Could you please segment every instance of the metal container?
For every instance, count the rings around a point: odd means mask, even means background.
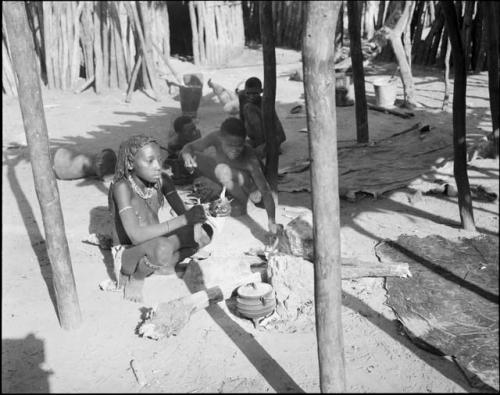
[[[252,283],[239,287],[237,291],[236,306],[237,311],[244,317],[252,319],[254,321],[269,315],[274,311],[276,304],[275,292],[272,286],[269,284],[261,282],[262,283]]]

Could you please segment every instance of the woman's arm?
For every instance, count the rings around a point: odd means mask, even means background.
[[[172,180],[167,174],[163,173],[162,178],[162,192],[170,205],[177,215],[179,216],[185,213],[186,209],[184,204],[179,195]]]
[[[132,192],[126,183],[122,182],[113,186],[113,195],[123,227],[132,244],[137,245],[149,240],[159,237],[174,231],[186,225],[202,222],[206,220],[205,212],[202,206],[196,206],[179,216],[164,222],[157,224],[150,224],[144,225],[140,224],[135,211],[132,206]]]

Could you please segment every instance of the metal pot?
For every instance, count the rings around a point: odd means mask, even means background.
[[[254,320],[268,316],[274,311],[276,304],[275,292],[271,285],[266,283],[252,283],[239,287],[237,291],[236,306],[237,311],[244,317]]]

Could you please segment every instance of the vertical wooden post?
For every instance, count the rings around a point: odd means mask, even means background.
[[[440,0],[440,3],[443,11],[451,45],[453,59],[454,73],[453,112],[453,134],[454,156],[454,175],[457,186],[459,210],[461,219],[462,226],[465,230],[474,231],[476,230],[473,214],[472,204],[469,181],[467,171],[466,128],[466,109],[465,105],[466,101],[466,84],[465,53],[462,42],[455,8],[452,2]]]
[[[266,177],[271,187],[276,203],[277,199],[277,192],[278,154],[278,145],[275,118],[276,75],[276,64],[274,40],[274,33],[272,13],[272,2],[266,1],[261,1],[259,9],[259,18],[261,35],[261,39],[263,47],[264,73],[264,88],[262,104],[262,119],[266,142]]]
[[[337,393],[345,391],[345,377],[341,307],[340,219],[339,210],[338,171],[335,94],[334,51],[333,39],[341,2],[319,1],[309,1],[305,32],[303,38],[303,71],[309,135],[309,145],[311,161],[312,205],[313,210],[315,261],[314,267],[316,324],[320,377],[320,391]]]
[[[100,11],[103,4],[99,1],[93,1],[93,13],[94,35],[93,39],[94,51],[94,61],[95,69],[94,73],[95,77],[95,92],[99,95],[102,91],[104,83],[103,72],[103,64],[101,32],[101,13]]]
[[[64,224],[57,185],[50,159],[48,136],[38,75],[32,38],[29,31],[24,2],[20,1],[10,1],[2,4],[10,40],[12,60],[17,77],[18,85],[19,99],[30,156],[35,186],[42,214],[48,254],[51,264],[60,323],[64,329],[75,329],[81,325],[81,315],[68,246],[64,228]]]
[[[498,29],[500,22],[498,18],[499,14],[499,5],[494,2],[483,1],[483,6],[486,10],[487,53],[488,69],[488,82],[493,131],[492,132],[492,139],[494,146],[494,154],[498,155],[499,134],[500,120],[500,91],[499,68],[499,42],[500,38]]]
[[[198,35],[197,27],[198,25],[195,12],[195,7],[192,0],[188,4],[191,24],[192,34],[192,40],[193,52],[194,64],[199,66],[200,62],[200,53]]]
[[[348,13],[348,26],[350,38],[350,50],[352,62],[352,68],[355,92],[356,131],[358,143],[366,143],[369,141],[368,118],[365,85],[365,81],[363,65],[363,57],[361,45],[360,29],[361,9],[361,3],[356,1],[347,1]]]

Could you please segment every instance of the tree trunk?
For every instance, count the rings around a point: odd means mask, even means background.
[[[466,84],[465,53],[460,35],[456,11],[452,2],[445,1],[441,0],[440,3],[443,11],[452,49],[454,69],[453,119],[454,164],[454,175],[458,191],[458,202],[462,226],[465,230],[472,231],[476,230],[473,214],[472,202],[469,181],[467,173],[466,126]]]
[[[266,163],[265,174],[271,188],[276,206],[278,197],[277,188],[277,180],[279,156],[278,151],[277,130],[275,122],[276,71],[275,45],[272,12],[272,3],[267,1],[261,1],[259,9],[260,15],[260,23],[261,39],[263,47],[264,71],[264,89],[262,103],[262,114],[263,130],[265,131],[266,149]]]
[[[35,187],[41,209],[47,243],[47,250],[51,265],[59,318],[62,329],[77,329],[81,324],[81,315],[71,263],[68,245],[64,228],[64,223],[56,180],[50,159],[48,136],[32,38],[29,31],[24,2],[18,1],[10,1],[1,5],[6,16],[6,22],[9,33],[12,57],[18,80],[19,100],[31,161]]]
[[[303,39],[303,69],[307,114],[307,118],[311,165],[312,203],[313,211],[315,258],[314,271],[317,342],[319,361],[320,385],[321,392],[332,392],[337,393],[345,391],[345,369],[341,312],[341,271],[339,202],[335,90],[335,73],[331,72],[334,61],[334,47],[331,43],[331,37],[334,37],[340,3],[327,1],[309,1],[305,32]]]
[[[350,51],[352,63],[352,70],[354,83],[355,95],[356,127],[357,143],[368,143],[369,137],[367,107],[365,87],[365,81],[363,65],[363,57],[361,45],[360,28],[360,20],[361,12],[360,7],[361,3],[353,1],[347,2],[349,23],[348,25],[350,40]]]
[[[500,92],[499,69],[499,48],[498,25],[500,21],[494,16],[498,16],[498,4],[494,2],[484,2],[484,6],[486,7],[487,40],[488,56],[487,54],[488,64],[488,82],[493,131],[492,132],[492,140],[495,150],[495,155],[498,155],[499,134],[500,116]]]

